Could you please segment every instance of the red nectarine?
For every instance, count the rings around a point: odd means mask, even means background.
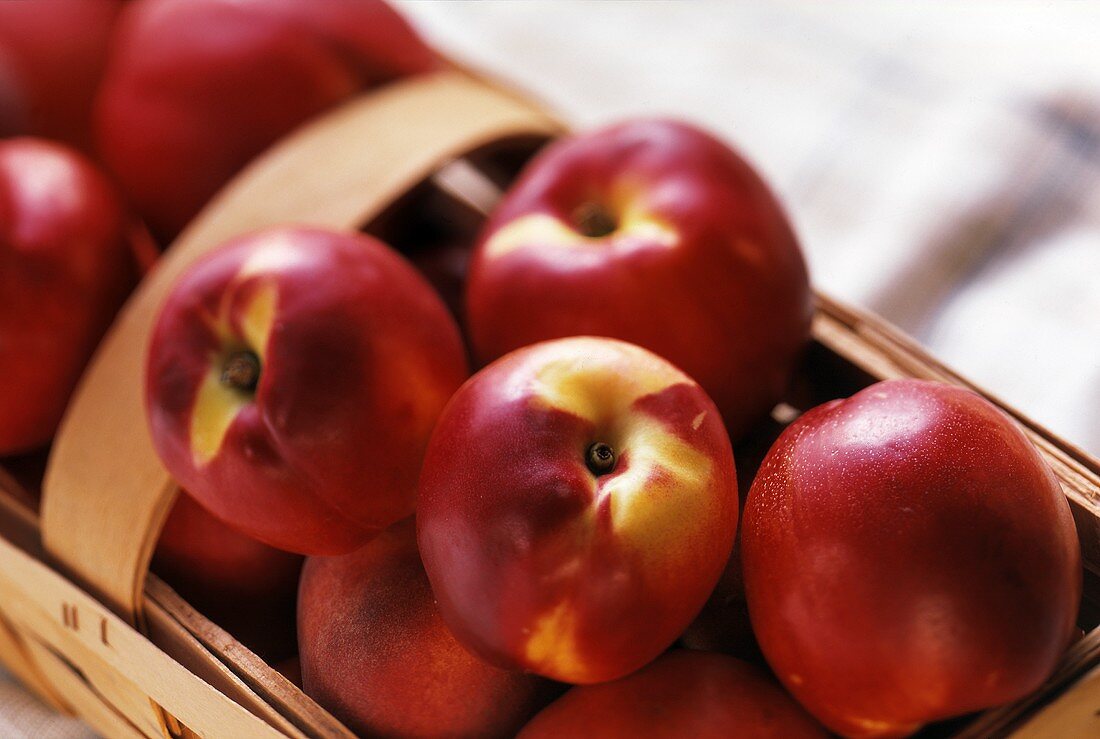
[[[780,687],[753,666],[725,655],[690,651],[671,651],[638,672],[613,682],[574,688],[538,714],[520,733],[520,739],[556,739],[562,737],[584,737],[588,739],[682,738],[705,739],[794,739],[800,737],[824,738],[826,734]]]
[[[363,89],[435,67],[435,55],[396,12],[379,0],[133,0],[122,14],[96,108],[98,149],[156,235],[164,241],[174,236],[229,178],[255,156],[303,122]]]
[[[63,141],[91,152],[91,112],[93,99],[106,62],[114,21],[123,4],[118,0],[71,0],[66,2],[0,2],[0,137],[25,134]]]
[[[575,338],[547,342],[513,352],[475,375],[452,398],[433,433],[422,471],[417,518],[422,558],[444,618],[462,643],[496,665],[530,671],[565,682],[590,683],[616,679],[648,663],[672,643],[696,615],[713,588],[730,553],[738,518],[736,478],[729,441],[715,406],[697,384],[663,359],[639,347],[611,339]]]
[[[353,729],[367,736],[510,736],[556,692],[554,685],[533,676],[500,670],[483,663],[460,646],[441,620],[416,549],[415,525],[411,519],[395,525],[355,553],[338,557],[316,557],[308,559],[302,576],[299,603],[299,637],[304,691]]]
[[[275,228],[236,239],[190,267],[167,297],[152,335],[147,371],[146,400],[153,441],[170,472],[208,510],[240,531],[276,547],[301,553],[337,554],[351,551],[393,522],[413,513],[418,473],[428,437],[444,404],[466,376],[465,354],[454,319],[421,276],[399,255],[368,236],[309,228]]]
[[[543,150],[527,167],[484,226],[471,264],[466,296],[468,328],[478,360],[486,363],[513,349],[542,340],[575,335],[598,335],[627,340],[663,356],[698,382],[719,407],[735,440],[773,407],[789,384],[797,356],[808,338],[812,302],[806,270],[797,240],[781,207],[756,172],[724,143],[685,123],[642,119],[560,141]]]
[[[0,141],[0,420],[0,456],[33,449],[49,442],[84,366],[137,277],[137,266],[130,249],[133,223],[109,180],[84,157],[63,145],[27,138]]]
[[[162,530],[152,562],[153,571],[202,613],[247,646],[268,659],[278,659],[295,653],[295,599],[303,558],[268,546],[237,532],[210,515],[188,495],[182,493],[177,499]]]
[[[787,428],[766,457],[747,498],[742,537],[743,570],[751,620],[763,652],[779,678],[810,712],[834,731],[851,736],[900,736],[913,732],[924,723],[1012,701],[1033,691],[1049,676],[1073,634],[1082,586],[1080,549],[1069,507],[1056,478],[1029,440],[1005,414],[976,394],[954,386],[911,380],[878,383],[846,399],[813,408]]]

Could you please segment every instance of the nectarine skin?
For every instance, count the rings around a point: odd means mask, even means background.
[[[152,335],[147,371],[146,400],[153,441],[169,471],[207,510],[244,533],[278,548],[305,554],[336,554],[349,552],[392,523],[413,513],[420,465],[431,429],[447,400],[467,375],[465,355],[454,319],[421,276],[399,255],[368,236],[309,228],[276,228],[239,238],[193,265],[180,279],[165,302]],[[234,376],[241,358],[254,363],[251,386]]]
[[[156,235],[164,241],[174,236],[223,184],[250,160],[300,124],[363,89],[433,69],[438,64],[434,54],[397,13],[380,0],[133,0],[122,14],[96,108],[97,139],[100,152]]]
[[[47,443],[54,433],[72,391],[90,355],[137,278],[138,268],[131,252],[133,223],[110,181],[87,158],[62,145],[31,138],[0,140],[0,420],[0,456],[31,450]]]
[[[279,659],[294,654],[295,599],[303,558],[265,545],[232,529],[207,512],[187,494],[179,494],[159,537],[152,564],[153,571],[193,606],[254,651],[269,659]]]
[[[1073,634],[1082,586],[1081,555],[1069,507],[1053,473],[1018,427],[992,404],[966,389],[914,379],[878,383],[844,400],[831,401],[806,413],[786,430],[766,457],[747,498],[741,544],[744,576],[752,624],[766,658],[779,678],[807,709],[833,731],[850,736],[903,736],[928,722],[1012,701],[1038,688],[1053,669]]]
[[[780,205],[754,170],[724,143],[689,125],[666,120],[639,120],[572,137],[547,147],[528,165],[484,226],[471,264],[466,296],[468,328],[477,361],[488,362],[511,350],[543,340],[576,335],[608,336],[632,342],[665,357],[699,383],[719,407],[735,440],[772,408],[788,385],[797,358],[808,337],[812,304],[806,268],[795,236]]]
[[[639,672],[610,683],[574,688],[542,711],[520,732],[519,739],[555,739],[561,737],[583,737],[595,739],[633,739],[637,737],[678,739],[684,737],[703,739],[770,739],[823,738],[827,735],[796,702],[757,668],[728,656],[714,653],[675,650],[665,654]]]
[[[106,62],[115,19],[124,4],[119,0],[95,0],[74,2],[0,2],[0,136],[31,135],[65,142],[90,154],[92,150],[91,112],[93,100]]]
[[[496,665],[534,672],[563,682],[590,683],[619,678],[649,662],[673,642],[701,608],[728,559],[737,523],[737,491],[732,452],[717,409],[698,385],[662,359],[638,347],[611,339],[573,338],[539,344],[510,354],[474,375],[451,400],[433,434],[422,472],[417,516],[421,554],[444,618],[462,643]],[[591,456],[604,443],[617,459],[601,473],[593,470]]]
[[[394,525],[360,550],[345,556],[309,558],[302,576],[299,603],[299,638],[304,691],[362,736],[463,737],[513,736],[523,723],[558,692],[557,686],[533,676],[500,670],[484,663],[461,647],[441,620],[417,552],[414,523],[411,519]]]

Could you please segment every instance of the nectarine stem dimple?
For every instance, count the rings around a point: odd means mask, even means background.
[[[238,351],[228,357],[222,367],[221,382],[227,386],[245,392],[253,392],[258,384],[261,368],[260,361],[257,355],[250,351]]]
[[[601,238],[614,232],[618,226],[615,217],[604,207],[597,203],[589,201],[581,204],[573,211],[572,218],[578,230],[585,236],[591,238]]]
[[[588,450],[586,456],[587,465],[590,471],[597,476],[609,473],[613,470],[616,464],[616,455],[614,449],[607,443],[599,442],[591,445]]]

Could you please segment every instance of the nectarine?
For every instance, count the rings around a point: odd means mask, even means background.
[[[1004,413],[976,394],[954,386],[913,380],[876,383],[845,400],[832,401],[809,411],[785,430],[765,459],[747,498],[742,537],[743,572],[752,624],[770,666],[795,697],[831,730],[850,736],[903,736],[928,722],[1012,701],[1033,691],[1049,676],[1073,634],[1082,586],[1081,553],[1069,507],[1054,475],[1025,435]]]
[[[585,737],[589,739],[682,738],[705,739],[793,739],[801,737],[825,738],[826,734],[780,687],[753,666],[722,654],[688,651],[671,651],[638,672],[613,682],[574,688],[538,714],[520,733],[520,739],[556,739],[560,737]]]
[[[31,450],[49,442],[85,364],[137,278],[138,268],[131,250],[133,222],[110,181],[88,159],[63,145],[27,138],[0,141],[0,420],[0,456]]]
[[[466,298],[468,327],[478,361],[488,362],[513,349],[542,340],[577,335],[601,335],[629,341],[663,356],[698,382],[719,407],[735,440],[774,406],[789,383],[798,356],[808,337],[812,299],[800,247],[781,206],[755,171],[727,145],[691,125],[663,120],[638,120],[562,140],[543,150],[526,168],[485,225],[471,263]]]
[[[153,440],[170,473],[208,510],[233,527],[272,546],[304,554],[337,554],[351,551],[390,524],[413,513],[419,469],[430,432],[445,403],[466,376],[466,358],[457,327],[441,301],[411,265],[381,243],[364,235],[309,228],[276,228],[241,237],[204,258],[187,271],[166,298],[151,339],[145,395]]]
[[[453,637],[439,615],[416,549],[415,524],[411,519],[397,524],[354,553],[338,557],[316,557],[308,559],[302,576],[299,603],[299,637],[304,691],[353,729],[367,736],[510,736],[557,691],[553,685],[536,677],[492,668],[467,652]]]
[[[267,658],[278,659],[295,653],[295,599],[303,558],[268,546],[237,532],[210,515],[188,495],[180,493],[162,530],[152,562],[153,571],[202,613],[254,651]]]
[[[0,136],[30,135],[62,141],[90,153],[92,146],[91,115],[93,99],[106,63],[114,22],[123,5],[121,0],[83,0],[62,2],[0,2]]]
[[[363,89],[436,67],[435,55],[396,12],[378,0],[132,0],[121,16],[96,108],[97,140],[100,152],[156,235],[164,241],[174,236],[226,181],[259,153],[300,124]]]
[[[641,667],[666,649],[692,620],[712,590],[729,555],[738,519],[737,489],[730,443],[714,404],[693,380],[653,353],[617,340],[579,337],[542,343],[513,352],[479,372],[454,395],[432,436],[422,472],[417,518],[421,553],[444,619],[462,643],[493,663],[575,684],[613,680]]]

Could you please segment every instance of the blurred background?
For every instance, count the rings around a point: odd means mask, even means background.
[[[757,165],[785,202],[800,234],[817,288],[881,314],[917,338],[950,366],[1085,450],[1100,455],[1100,48],[1100,7],[1090,3],[988,2],[917,4],[898,2],[545,2],[400,0],[397,5],[440,50],[531,92],[581,128],[642,113],[687,117],[723,135]]]
[[[721,134],[755,163],[786,203],[801,237],[817,287],[826,292],[879,313],[922,341],[943,361],[1083,449],[1100,454],[1100,28],[1100,6],[1088,3],[982,2],[919,5],[897,2],[771,2],[765,3],[548,0],[460,2],[398,0],[394,3],[441,52],[531,93],[579,128],[640,114],[665,114],[693,120]],[[0,680],[0,737],[68,737],[85,735],[79,724],[50,716],[13,684]]]

